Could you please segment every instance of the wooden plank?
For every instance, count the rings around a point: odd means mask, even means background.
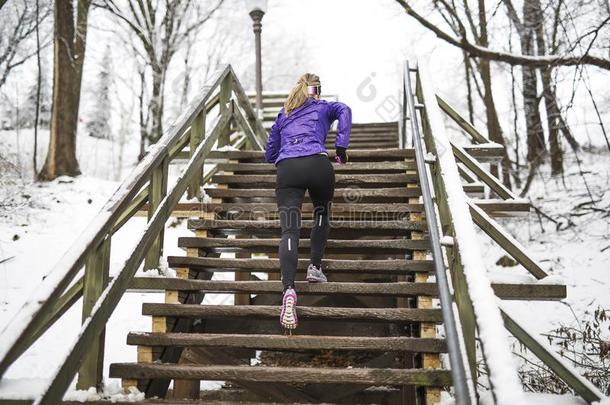
[[[335,174],[335,183],[337,187],[345,186],[349,185],[354,186],[366,184],[371,184],[382,187],[387,184],[396,184],[402,186],[407,183],[417,182],[418,178],[416,174],[403,174],[388,173],[384,174]],[[267,175],[239,174],[237,175],[216,175],[212,178],[212,182],[226,184],[268,184],[276,186],[276,175]]]
[[[580,376],[573,367],[566,365],[566,361],[557,354],[545,343],[528,332],[512,317],[508,313],[505,309],[501,309],[501,312],[505,327],[511,333],[528,349],[533,353],[563,381],[588,403],[591,403],[599,401],[606,397],[591,383],[587,379]]]
[[[141,401],[137,401],[137,405],[239,405],[233,401],[211,400],[197,400],[189,399],[191,400],[168,399],[163,400],[153,399],[148,399]],[[15,403],[6,404],[0,400],[0,405],[27,405],[31,404],[31,400],[15,400]],[[243,403],[243,405],[279,405],[279,402],[254,402],[248,401],[247,403]],[[109,400],[102,400],[100,401],[86,401],[87,405],[109,405]],[[113,401],[111,405],[133,405],[134,401]],[[63,401],[60,405],[81,405],[84,403],[77,401]],[[290,404],[297,405],[302,405],[309,404],[312,402],[293,402]],[[324,403],[316,403],[319,405],[336,405],[338,404]]]
[[[167,193],[168,171],[169,161],[166,157],[162,162],[158,168],[154,170],[148,187],[149,202],[150,206],[148,220],[150,221],[154,213]],[[144,270],[155,269],[159,267],[159,260],[163,253],[164,229],[164,225],[160,230],[145,258]]]
[[[190,135],[189,150],[191,154],[195,151],[197,147],[205,137],[205,128],[206,114],[202,111],[195,119],[191,127]],[[201,187],[203,184],[203,166],[201,172],[197,175],[194,178],[187,190],[187,198],[191,199],[195,197],[199,199],[201,198]]]
[[[324,259],[322,262],[323,268],[331,272],[359,273],[368,274],[383,274],[410,273],[418,271],[433,271],[432,261],[398,260],[348,260]],[[242,259],[220,258],[200,257],[196,258],[180,256],[168,256],[169,267],[187,267],[195,269],[213,268],[216,271],[222,271],[223,267],[227,271],[238,271],[241,269],[251,272],[264,271],[279,271],[280,264],[278,259],[260,259],[252,260]],[[299,271],[306,270],[309,263],[308,259],[299,259],[297,265]]]
[[[220,84],[219,101],[220,114],[224,114],[229,113],[232,119],[232,114],[233,106],[230,100],[231,98],[233,78],[229,75],[226,75]],[[227,127],[223,129],[218,138],[218,146],[219,148],[230,144],[230,124]]]
[[[453,142],[451,142],[451,147],[456,158],[461,162],[497,194],[502,198],[506,200],[510,199],[514,200],[518,198],[514,193],[503,184],[494,176],[486,170],[472,157],[461,147]]]
[[[115,222],[110,233],[111,236],[118,231],[127,221],[137,214],[148,201],[148,188],[144,188],[132,201],[130,204],[115,221]]]
[[[493,143],[488,144],[470,145],[464,146],[464,150],[471,156],[475,158],[480,162],[485,163],[485,162],[496,163],[502,159],[504,155],[504,149],[501,145]]]
[[[508,233],[502,230],[500,225],[492,218],[480,208],[471,201],[468,201],[469,208],[473,219],[476,224],[512,257],[534,276],[538,279],[544,278],[548,275],[530,256],[523,245],[522,245]]]
[[[109,235],[96,250],[93,251],[87,261],[84,278],[83,291],[82,323],[86,322],[91,314],[92,310],[101,294],[108,284],[109,278],[109,270],[111,243],[111,238]],[[90,387],[102,388],[105,345],[105,329],[102,329],[99,335],[90,342],[89,349],[84,359],[80,368],[77,384],[78,389],[86,390]]]
[[[445,386],[450,384],[450,375],[448,371],[440,370],[413,370],[395,369],[323,368],[304,367],[226,366],[188,366],[157,364],[115,363],[110,366],[110,378],[121,378],[125,376],[137,375],[141,378],[175,378],[175,377],[204,380],[218,380],[264,382],[289,382],[298,381],[302,383],[323,383],[327,384],[346,383],[373,385],[388,385],[411,384],[422,386]]]
[[[368,149],[366,150],[355,150],[350,152],[350,159],[362,159],[373,160],[383,158],[386,160],[401,160],[405,158],[414,158],[414,153],[413,149]],[[264,151],[213,151],[209,157],[213,159],[224,159],[247,160],[259,160],[260,162],[264,162]],[[334,158],[334,151],[328,150],[329,158]]]
[[[333,163],[333,167],[336,172],[362,171],[367,173],[381,171],[388,171],[403,172],[404,170],[411,169],[415,170],[415,166],[414,162],[398,161],[391,161],[383,162],[349,162],[346,164],[341,164]],[[219,163],[218,166],[219,170],[223,171],[240,172],[246,171],[251,172],[275,172],[276,170],[274,165],[269,163]]]
[[[426,249],[429,243],[426,239],[417,240],[405,239],[369,239],[351,240],[329,239],[326,243],[326,250],[351,249],[377,249],[384,252],[394,250]],[[178,240],[178,246],[187,248],[191,247],[204,248],[213,248],[234,247],[238,249],[243,248],[249,248],[259,250],[266,248],[272,248],[276,251],[281,239],[277,238],[261,239],[242,239],[210,238],[180,237]],[[299,243],[299,248],[310,248],[310,238],[305,239],[301,239]]]
[[[213,203],[179,203],[172,212],[172,216],[179,217],[200,217],[205,213],[215,213],[219,214],[229,211],[250,215],[254,212],[277,214],[277,203],[247,202],[221,202]],[[333,217],[341,217],[345,215],[360,215],[360,218],[384,218],[391,219],[396,217],[391,215],[402,214],[410,212],[420,212],[423,208],[421,204],[394,203],[333,203],[332,210]],[[489,202],[490,210],[504,210],[508,211],[521,209],[522,206],[517,204],[514,209],[509,205],[506,206],[502,204],[494,205],[494,202]],[[302,205],[301,214],[313,214],[313,203],[307,202]],[[138,215],[142,216],[147,214],[148,206],[144,205]],[[482,206],[486,206],[484,202]]]
[[[436,95],[436,99],[440,108],[469,135],[475,143],[488,143],[491,141],[486,137],[474,127],[474,125],[464,118],[440,96]]]
[[[351,308],[298,306],[299,318],[306,319],[339,320],[360,320],[384,322],[398,322],[417,321],[442,322],[442,317],[438,309],[388,308]],[[172,317],[191,318],[223,318],[227,317],[248,318],[274,318],[279,317],[281,309],[279,306],[252,305],[245,306],[223,305],[196,305],[178,304],[144,303],[141,310],[143,315]]]
[[[246,94],[241,84],[237,78],[237,77],[230,66],[233,80],[232,83],[232,89],[237,101],[238,106],[245,112],[247,120],[261,142],[261,145],[265,143],[268,135],[261,122],[258,118],[251,103],[250,103]]]
[[[417,187],[408,189],[404,188],[364,188],[360,189],[348,188],[339,188],[335,189],[334,197],[333,201],[340,202],[346,202],[357,203],[369,197],[398,197],[402,198],[415,197],[421,195],[421,190]],[[256,197],[266,197],[275,198],[275,191],[273,188],[261,189],[230,189],[206,188],[206,193],[214,198],[232,198],[239,197],[243,198]]]
[[[239,126],[246,135],[250,143],[250,148],[257,150],[264,150],[264,145],[260,142],[262,142],[251,127],[249,122],[246,119],[240,110],[235,106],[233,108],[233,117]]]
[[[425,282],[360,283],[356,282],[336,282],[324,284],[314,284],[296,281],[296,290],[301,294],[329,294],[407,296],[419,295],[433,297],[439,295],[435,283]],[[131,281],[129,288],[136,290],[159,290],[170,289],[178,291],[206,291],[223,292],[246,291],[259,294],[266,293],[277,293],[282,291],[281,284],[273,281],[242,281],[238,283],[228,280],[215,280],[210,282],[198,280],[183,280],[175,278],[137,277]],[[530,301],[537,300],[546,301],[563,299],[567,297],[567,290],[565,285],[540,284],[521,284],[493,283],[492,287],[496,295],[503,300],[525,300]]]
[[[295,288],[299,294],[336,294],[359,295],[392,296],[412,296],[416,295],[437,296],[437,289],[435,284],[426,282],[422,283],[405,282],[375,283],[347,282],[317,283],[311,283],[296,281]],[[248,281],[216,280],[209,281],[195,280],[185,280],[174,278],[161,278],[141,277],[134,279],[130,286],[139,289],[170,289],[180,291],[201,291],[221,293],[236,292],[247,292],[252,294],[273,293],[282,293],[282,284],[278,281]]]
[[[290,403],[303,402],[310,403],[317,402],[314,398],[304,393],[297,388],[287,384],[276,382],[273,384],[269,384],[253,382],[240,381],[236,384],[259,396],[268,400],[280,401],[282,403]],[[244,366],[245,359],[238,358],[228,351],[220,348],[190,347],[185,350],[185,358],[193,364],[200,365],[211,365],[215,364],[237,366]],[[193,380],[198,383],[198,380]]]
[[[243,220],[208,219],[204,220],[189,220],[188,229],[225,229],[229,228],[234,229],[267,228],[280,228],[280,220]],[[398,231],[410,231],[414,230],[419,231],[425,230],[425,222],[421,221],[410,221],[402,219],[398,219],[394,221],[340,221],[332,224],[333,228],[339,229],[343,228],[364,230],[373,229],[386,229]],[[301,226],[304,229],[310,229],[314,225],[313,220],[303,220]]]
[[[127,344],[143,346],[183,346],[228,347],[273,350],[318,350],[359,351],[428,352],[439,353],[446,352],[447,348],[443,339],[439,339],[404,337],[362,337],[340,336],[296,335],[288,339],[281,335],[247,334],[177,333],[156,334],[152,333],[130,333],[127,338]]]

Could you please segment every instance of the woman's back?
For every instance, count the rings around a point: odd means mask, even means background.
[[[346,105],[339,102],[329,102],[309,97],[302,105],[294,109],[288,114],[282,108],[271,129],[266,149],[266,160],[271,163],[277,163],[286,158],[305,156],[326,152],[325,141],[330,127],[335,120],[339,120],[336,142],[336,147],[347,148],[349,144],[349,136],[351,129],[351,109]]]

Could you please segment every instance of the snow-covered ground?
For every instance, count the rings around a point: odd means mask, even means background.
[[[512,312],[519,315],[519,319],[529,330],[539,333],[547,332],[561,324],[572,325],[586,313],[591,314],[598,306],[610,310],[610,224],[610,154],[606,150],[599,152],[579,152],[583,162],[580,170],[573,156],[567,159],[564,177],[552,178],[547,167],[543,167],[541,175],[536,177],[529,194],[532,204],[560,223],[560,230],[556,230],[557,225],[543,217],[539,218],[534,212],[523,218],[499,219],[500,223],[525,246],[532,256],[551,276],[554,282],[564,282],[567,286],[567,298],[559,302],[512,302],[506,303]],[[493,280],[511,282],[536,281],[523,267],[501,267],[495,263],[504,253],[485,235],[481,235],[482,251],[489,273]],[[610,332],[607,324],[604,331]]]
[[[545,333],[561,324],[569,325],[599,307],[610,309],[610,296],[608,292],[610,260],[610,155],[606,152],[582,152],[582,174],[573,159],[568,159],[564,179],[549,177],[546,166],[533,183],[529,196],[538,208],[562,224],[560,230],[551,222],[532,213],[528,217],[499,220],[557,280],[561,280],[568,285],[568,298],[560,302],[512,302],[506,303],[522,324],[535,333]],[[98,158],[111,160],[116,155],[105,142],[88,138],[78,138],[88,153],[80,155],[84,175],[74,179],[62,178],[47,184],[31,183],[31,170],[15,171],[7,161],[17,165],[16,156],[7,153],[16,149],[16,137],[0,134],[1,177],[0,202],[0,331],[4,328],[30,294],[65,251],[84,229],[118,185],[110,165],[101,171],[99,163],[89,166],[84,163],[93,152]],[[0,383],[0,393],[5,396],[11,393],[16,396],[35,393],[66,352],[65,341],[76,334],[80,324],[80,305],[76,306],[8,371],[7,378]],[[150,331],[151,319],[140,315],[142,302],[163,302],[163,294],[131,293],[125,295],[108,324],[107,331],[106,368],[111,362],[136,360],[136,349],[124,344],[128,331]],[[481,233],[481,252],[491,277],[498,281],[535,281],[520,267],[500,267],[494,263],[504,254]],[[111,273],[116,272],[134,243],[134,237],[144,228],[144,218],[135,218],[113,237],[113,255],[111,261]],[[188,232],[183,224],[166,229],[166,255],[183,253],[176,247],[177,237]],[[23,131],[20,140],[21,164],[26,167],[31,159],[27,152],[31,132]],[[132,156],[122,162],[121,177],[128,173],[136,158]],[[206,297],[206,302],[220,303],[232,298],[230,294]],[[110,382],[108,395],[115,395],[116,382]],[[86,397],[87,393],[71,393],[76,397]]]

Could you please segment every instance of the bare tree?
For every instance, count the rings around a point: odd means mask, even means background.
[[[155,143],[161,136],[163,132],[163,118],[165,103],[165,86],[169,67],[174,57],[183,45],[192,35],[196,34],[221,6],[224,0],[216,0],[211,7],[204,7],[200,1],[194,0],[150,0],[146,1],[130,0],[123,2],[118,2],[114,0],[100,0],[98,5],[116,17],[127,32],[131,33],[135,41],[131,44],[139,59],[151,72],[150,96],[145,96],[148,81],[146,72],[141,70],[140,75],[142,90],[140,97],[140,104],[143,109],[146,104],[149,110],[145,113],[140,113],[141,134],[146,134],[146,140],[148,144]],[[141,156],[147,146],[143,144],[141,148]]]
[[[35,35],[37,28],[51,15],[52,9],[45,3],[40,4],[37,9],[38,2],[33,5],[31,1],[23,0],[14,0],[10,5],[3,9],[4,1],[0,6],[1,11],[0,14],[0,88],[4,85],[12,70],[22,65],[37,53],[36,49],[25,44]],[[45,41],[43,47],[48,45],[48,41]]]
[[[565,54],[555,54],[542,57],[536,55],[520,54],[514,54],[496,50],[475,44],[466,36],[455,37],[435,24],[429,19],[418,12],[411,6],[412,1],[404,0],[395,0],[402,6],[406,12],[426,28],[435,33],[437,37],[450,44],[466,51],[473,57],[478,57],[493,61],[502,62],[514,65],[519,65],[533,67],[542,67],[550,65],[557,66],[572,66],[584,64],[596,66],[606,70],[610,70],[610,59],[601,56],[593,55],[589,52],[597,38],[597,34],[603,28],[610,25],[610,15],[604,19],[595,27],[580,39],[583,40],[587,37],[591,37],[587,50],[582,54],[574,54],[572,49],[567,50]]]
[[[461,8],[463,18],[460,14],[454,1],[436,0],[434,6],[451,28],[455,34],[465,37],[468,36],[473,37],[476,44],[483,47],[489,47],[487,13],[484,0],[478,0],[478,24],[474,17],[475,13],[471,9],[468,1],[463,1]],[[479,88],[485,109],[487,130],[490,140],[502,145],[506,144],[492,92],[492,79],[490,61],[484,58],[475,58],[476,69],[482,82],[482,92]],[[469,114],[471,121],[474,116],[471,85],[471,79],[478,83],[471,65],[471,55],[463,50],[465,69]],[[510,188],[511,184],[510,180],[511,162],[506,148],[502,161],[502,176],[504,184]],[[498,176],[498,168],[493,164],[490,169],[494,175]]]
[[[46,161],[38,177],[42,180],[52,180],[61,175],[75,176],[81,173],[76,156],[76,138],[82,76],[82,69],[85,56],[86,38],[90,0],[77,0],[77,9],[75,14],[73,0],[55,0],[54,68],[53,99],[49,145]]]

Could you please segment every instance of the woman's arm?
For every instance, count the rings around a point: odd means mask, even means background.
[[[350,107],[343,103],[339,102],[328,102],[329,108],[329,113],[330,123],[338,119],[338,126],[335,146],[346,149],[349,145],[352,121],[352,113]]]
[[[279,127],[278,123],[280,119],[281,111],[277,117],[275,122],[271,128],[270,131],[269,137],[268,137],[265,149],[265,158],[268,163],[274,163],[278,156],[280,147],[280,136]]]

